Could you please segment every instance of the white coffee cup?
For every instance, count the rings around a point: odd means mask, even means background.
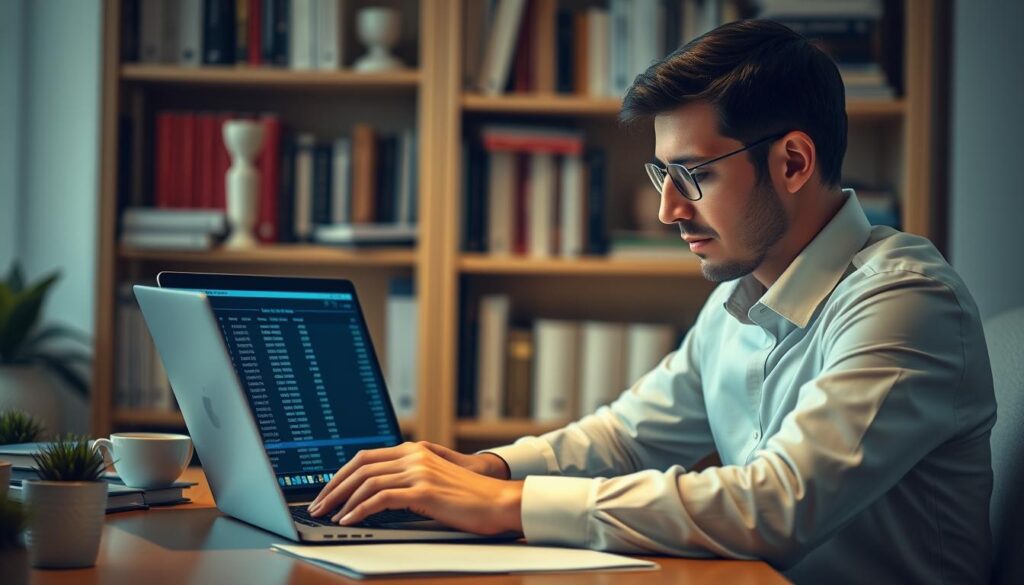
[[[105,453],[113,462],[115,470],[127,487],[151,489],[166,487],[174,483],[181,475],[191,460],[193,449],[191,440],[187,435],[165,433],[127,432],[111,434],[110,439],[101,438],[94,441],[93,448]]]

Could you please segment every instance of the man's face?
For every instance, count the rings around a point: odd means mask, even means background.
[[[788,216],[768,175],[758,184],[755,169],[746,153],[740,153],[694,171],[703,195],[699,201],[690,201],[681,195],[667,176],[662,186],[659,219],[666,224],[676,223],[691,249],[700,259],[705,279],[718,282],[736,279],[751,273],[760,265],[771,248],[787,231],[789,225]],[[696,102],[655,117],[656,157],[660,166],[677,161],[689,169],[703,162],[742,148],[745,144],[719,134],[717,114],[712,106],[703,102]],[[756,148],[770,148],[765,144]]]

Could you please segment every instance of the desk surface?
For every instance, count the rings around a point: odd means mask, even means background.
[[[280,584],[367,583],[386,585],[409,582],[409,578],[356,581],[269,550],[271,543],[286,541],[280,537],[228,518],[217,511],[201,469],[189,469],[184,479],[200,482],[186,494],[194,501],[190,505],[113,514],[107,517],[97,564],[93,568],[81,570],[33,570],[31,580],[34,585],[139,583],[146,585],[188,585],[206,583]],[[426,585],[455,582],[491,585],[527,584],[531,585],[582,584],[650,585],[654,583],[699,583],[770,584],[788,582],[764,562],[719,560],[698,560],[645,556],[661,566],[659,571],[566,573],[423,578],[414,581]]]

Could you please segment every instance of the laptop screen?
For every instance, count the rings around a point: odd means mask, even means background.
[[[340,467],[361,450],[397,445],[401,437],[367,330],[354,292],[208,289],[187,287],[207,294],[234,367],[249,402],[279,484],[286,494],[320,489]]]

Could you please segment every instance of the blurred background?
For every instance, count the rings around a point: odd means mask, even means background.
[[[160,269],[340,277],[355,280],[405,434],[473,450],[546,430],[610,399],[658,361],[683,335],[711,288],[678,240],[656,223],[657,199],[642,170],[654,147],[651,128],[623,129],[615,121],[620,97],[634,75],[656,58],[724,21],[759,16],[780,20],[819,42],[836,60],[846,81],[850,137],[842,184],[855,187],[872,220],[929,237],[964,277],[985,318],[1024,303],[1024,202],[1021,148],[1024,42],[1017,30],[1024,11],[1020,1],[836,0],[496,0],[0,0],[0,279],[0,407],[26,410],[43,421],[46,433],[185,428],[165,375],[129,291],[132,283],[151,283]],[[251,162],[261,185],[234,204],[223,176],[238,159],[221,140],[224,124],[238,122],[259,136],[259,153]],[[227,233],[252,233],[260,245],[235,247],[225,244]]]

